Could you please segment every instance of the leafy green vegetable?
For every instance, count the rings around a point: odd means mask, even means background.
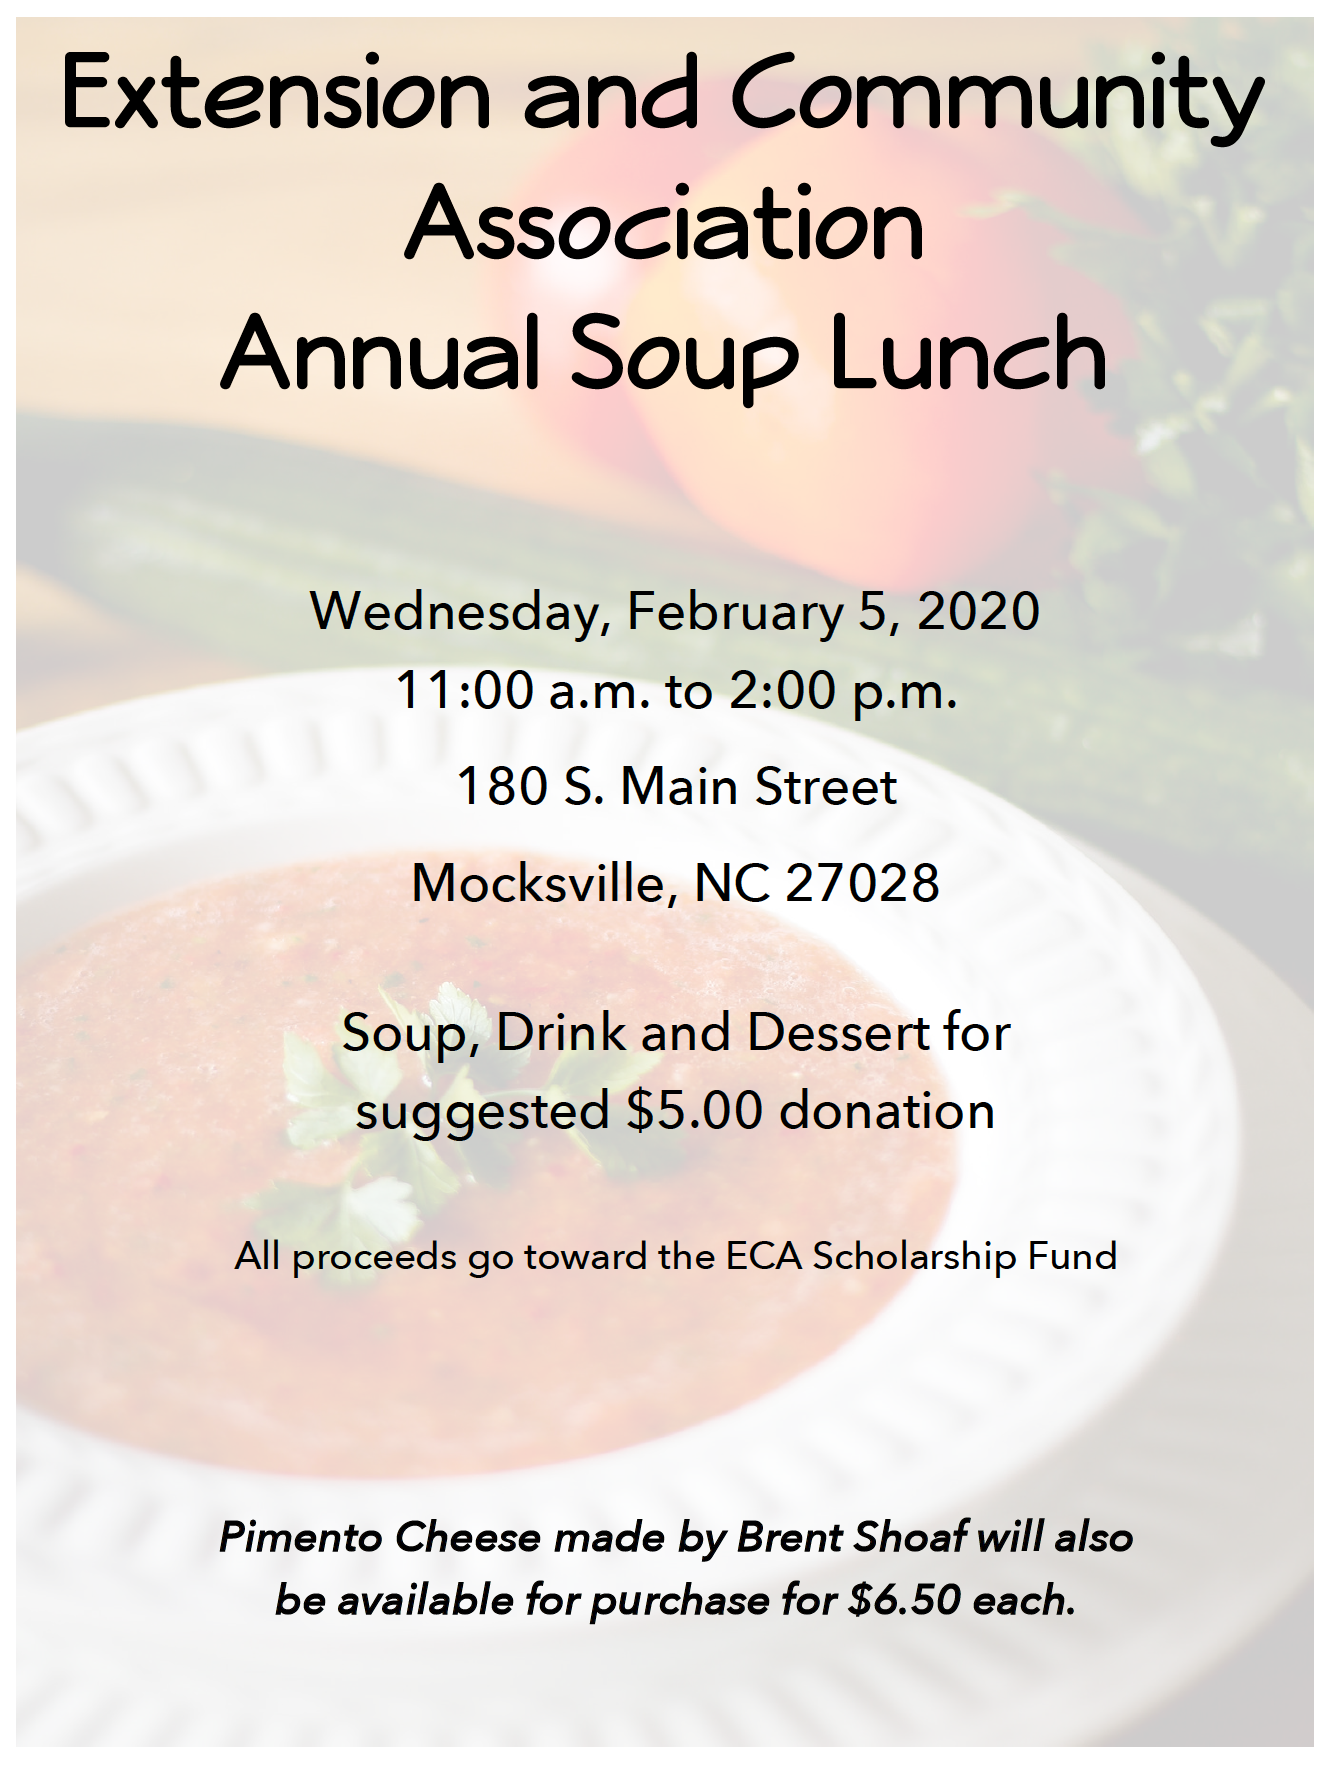
[[[354,1188],[348,1180],[336,1186],[319,1186],[279,1181],[250,1202],[261,1215],[265,1231],[294,1243],[296,1247],[359,1252],[388,1250],[410,1239],[421,1222],[410,1183],[384,1176]],[[346,1271],[323,1271],[327,1279],[342,1285],[363,1285],[373,1279],[374,1272],[357,1270],[354,1264]]]
[[[687,1149],[684,1143],[672,1137],[633,1135],[618,1115],[613,1115],[605,1128],[592,1133],[577,1126],[568,1131],[573,1139],[613,1177],[624,1179],[662,1175],[680,1165]],[[660,1062],[662,1053],[630,1049],[601,1052],[563,1052],[556,1060],[545,1089],[553,1100],[582,1098],[606,1088],[611,1098],[630,1087]]]
[[[444,1141],[453,1168],[431,1142],[416,1139],[409,1113],[404,1131],[364,1135],[337,1185],[278,1182],[248,1200],[268,1231],[306,1248],[355,1251],[384,1249],[405,1241],[467,1181],[496,1182],[506,1179],[513,1156],[506,1142],[483,1133],[467,1141]],[[483,1004],[445,982],[424,1013],[408,1007],[381,988],[381,995],[403,1029],[424,1090],[414,1101],[437,1103],[443,1136],[450,1106],[511,1098],[513,1080],[528,1060],[528,1052],[481,1049],[493,1036],[493,1020]],[[289,1031],[284,1034],[284,1081],[288,1100],[302,1108],[286,1127],[289,1144],[304,1151],[340,1140],[357,1131],[359,1103],[385,1104],[406,1083],[397,1054],[369,1045],[360,1051],[331,1047],[331,1070],[315,1047]],[[660,1054],[633,1051],[562,1052],[544,1089],[551,1102],[621,1091],[658,1063]],[[580,1147],[615,1176],[631,1176],[664,1167],[659,1150],[630,1144],[627,1133],[568,1131]],[[461,1027],[464,1041],[439,1061],[438,1030]],[[354,1269],[329,1275],[340,1282],[364,1282],[374,1273]]]
[[[661,1058],[660,1052],[630,1049],[603,1052],[563,1051],[553,1065],[546,1089],[554,1098],[573,1098],[605,1087],[612,1093],[632,1084],[657,1065]]]
[[[1226,70],[1233,90],[1260,76],[1267,81],[1240,148],[1217,151],[1203,132],[1135,130],[1126,119],[1079,145],[1098,171],[1121,190],[1143,219],[1141,234],[1105,233],[1055,216],[1072,237],[1062,254],[1120,296],[1134,324],[1139,353],[1108,381],[1106,392],[1120,432],[1132,436],[1149,485],[1139,498],[1060,482],[1054,492],[1082,512],[1070,560],[1080,577],[1090,638],[1102,647],[1135,653],[1168,672],[1194,674],[1209,662],[1307,695],[1312,654],[1313,174],[1311,37],[1305,20],[1196,24],[1185,27],[1188,48]]]
[[[336,1048],[332,1054],[343,1076],[341,1080],[325,1068],[316,1049],[288,1032],[284,1036],[284,1073],[289,1101],[307,1106],[288,1126],[288,1138],[293,1146],[307,1149],[335,1140],[350,1132],[356,1126],[356,1104],[363,1099],[382,1102],[399,1086],[401,1075],[396,1057],[372,1047],[358,1053]]]

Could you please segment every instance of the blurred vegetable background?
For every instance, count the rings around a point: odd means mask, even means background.
[[[1158,136],[1122,127],[1077,143],[1088,162],[1121,189],[1146,224],[1144,233],[1126,237],[1065,222],[1075,237],[1062,254],[1120,296],[1136,327],[1139,354],[1113,374],[1108,391],[1119,432],[1132,437],[1149,485],[1136,497],[1056,480],[1054,488],[1079,514],[1069,560],[1079,581],[1084,628],[1090,641],[1143,657],[1176,677],[1261,681],[1307,695],[1311,689],[1313,601],[1313,68],[1310,38],[1302,21],[1286,21],[1253,34],[1235,25],[1197,25],[1190,34],[1196,55],[1233,65],[1245,83],[1261,73],[1267,83],[1241,152],[1210,150],[1204,132]]]
[[[859,727],[934,758],[1147,871],[1226,924],[1298,986],[1308,988],[1311,826],[1312,434],[1312,32],[1298,21],[1177,25],[1170,40],[1242,91],[1260,73],[1268,84],[1239,149],[1214,150],[1201,130],[1069,130],[1056,145],[1082,159],[1078,183],[1023,175],[1020,155],[989,206],[990,226],[1020,220],[1074,273],[1118,300],[1132,333],[1096,406],[1111,409],[1113,429],[1031,455],[1040,475],[1029,521],[987,556],[956,561],[938,589],[1035,591],[1042,617],[1031,633],[917,632],[919,572],[889,604],[902,629],[892,645],[856,625],[865,573],[849,561],[818,575],[809,545],[769,534],[778,557],[698,519],[669,535],[284,442],[213,429],[32,415],[20,424],[20,540],[30,617],[20,659],[21,705],[40,716],[159,685],[246,671],[445,659],[452,664],[497,661],[660,677],[674,669],[724,689],[734,668],[831,667],[841,690],[828,718],[849,722],[852,680],[934,677],[958,703],[958,714]],[[314,630],[307,590],[401,599],[421,586],[437,598],[517,599],[539,586],[545,598],[600,602],[613,634],[601,644],[457,634],[447,642]],[[657,599],[846,601],[837,639],[812,662],[769,635],[628,633],[629,587],[657,587]],[[662,483],[690,457],[687,435],[636,422],[626,401],[616,430],[626,473]],[[1143,73],[1143,53],[1111,45],[1096,68]],[[60,691],[83,642],[88,666],[72,698]],[[496,284],[497,308],[529,297]],[[158,677],[133,670],[157,646]],[[1105,202],[1073,200],[1095,180]],[[706,425],[709,394],[693,395]]]

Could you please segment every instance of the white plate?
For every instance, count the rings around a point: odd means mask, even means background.
[[[362,1526],[436,1512],[542,1526],[619,1524],[640,1514],[734,1526],[747,1515],[808,1527],[892,1513],[917,1523],[980,1505],[1000,1481],[1043,1459],[1115,1400],[1169,1338],[1203,1283],[1233,1206],[1238,1156],[1238,1101],[1226,1047],[1202,990],[1168,938],[1100,868],[1021,812],[939,769],[855,735],[777,713],[639,711],[586,717],[542,711],[550,677],[538,676],[533,711],[405,712],[392,670],[263,678],[118,706],[36,730],[21,739],[21,943],[33,950],[74,926],[198,878],[355,850],[505,846],[635,861],[689,879],[695,863],[770,859],[777,878],[795,858],[930,860],[943,885],[933,905],[769,909],[822,936],[936,1025],[951,1006],[1016,1025],[1011,1065],[986,1074],[1002,1131],[966,1142],[956,1197],[938,1239],[1119,1245],[1119,1269],[1093,1281],[1030,1277],[949,1287],[922,1279],[828,1360],[755,1403],[672,1437],[569,1465],[426,1484],[279,1479],[179,1463],[28,1418],[29,1492],[39,1511],[32,1630],[78,1586],[80,1619],[115,1610],[118,1633],[176,1661],[176,1702],[159,1675],[126,1671],[119,1720],[77,1717],[68,1652],[44,1656],[63,1739],[144,1739],[144,1723],[171,1740],[664,1740],[677,1712],[685,1740],[951,1739],[999,1705],[1015,1640],[909,1624],[892,1657],[944,1675],[932,1693],[875,1669],[853,1695],[826,1682],[868,1639],[848,1623],[799,1649],[814,1704],[798,1713],[786,1632],[700,1638],[690,1627],[561,1634],[449,1621],[449,1701],[439,1703],[440,1646],[433,1636],[292,1632],[260,1619],[270,1580],[214,1550],[219,1515],[263,1513],[267,1524],[332,1525],[351,1501]],[[589,765],[608,800],[598,811],[460,809],[460,766]],[[828,775],[896,773],[900,805],[892,810],[760,809],[742,802],[758,764]],[[659,811],[614,806],[622,764],[735,776],[743,798],[737,811]],[[803,1566],[731,1563],[723,1579],[753,1587]],[[496,1688],[518,1672],[531,1688],[520,1712],[495,1707]],[[606,1728],[587,1676],[618,1686]],[[568,1583],[567,1562],[540,1554],[525,1569]],[[397,1559],[366,1585],[407,1586]],[[253,1696],[220,1696],[238,1673]]]

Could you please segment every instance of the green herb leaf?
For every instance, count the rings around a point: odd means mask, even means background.
[[[342,1186],[319,1186],[279,1181],[247,1200],[247,1206],[253,1209],[274,1234],[294,1242],[294,1248],[324,1247],[340,1212]]]
[[[370,1045],[358,1052],[339,1048],[333,1051],[335,1061],[358,1098],[380,1102],[388,1098],[401,1082],[401,1071],[396,1055]]]
[[[442,984],[430,1007],[430,1012],[435,1024],[442,1025],[460,1025],[466,1034],[468,1045],[487,1043],[492,1035],[493,1025],[489,1014],[481,1003],[448,982]]]
[[[349,1182],[327,1187],[278,1182],[247,1201],[268,1231],[287,1240],[293,1249],[355,1253],[383,1251],[410,1238],[421,1222],[409,1184],[393,1178],[380,1178],[354,1189]],[[374,1278],[374,1271],[358,1270],[353,1266],[344,1271],[323,1269],[323,1278],[341,1286],[363,1285]]]
[[[461,1180],[429,1146],[411,1141],[405,1148],[396,1162],[396,1168],[408,1185],[416,1206],[422,1215],[433,1213],[461,1187]]]
[[[564,1098],[599,1091],[604,1085],[612,1094],[632,1084],[657,1065],[662,1058],[661,1052],[630,1049],[623,1051],[566,1051],[557,1058],[547,1082],[547,1089],[556,1096]]]
[[[317,1049],[289,1031],[284,1036],[284,1076],[288,1101],[311,1108],[341,1102],[345,1097],[345,1088],[338,1079],[327,1070]]]
[[[298,1148],[309,1149],[340,1138],[356,1127],[356,1106],[352,1101],[325,1106],[304,1111],[288,1124],[287,1133],[290,1144]]]
[[[430,1051],[434,1025],[427,1014],[413,1011],[401,1004],[381,988],[380,994],[401,1025],[405,1033],[409,1031],[417,1033],[413,1039],[420,1046],[414,1051],[423,1055]]]
[[[394,1178],[382,1177],[357,1188],[345,1186],[342,1192],[342,1218],[338,1224],[342,1233],[357,1235],[365,1248],[378,1249],[385,1245],[406,1242],[420,1225],[420,1217],[412,1197],[412,1185]]]

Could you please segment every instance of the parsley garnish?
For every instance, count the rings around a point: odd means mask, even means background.
[[[450,1104],[516,1100],[518,1076],[529,1060],[528,1051],[501,1051],[494,1046],[492,1017],[480,1002],[446,981],[424,1012],[410,1009],[381,988],[381,996],[404,1032],[399,1051],[330,1047],[328,1064],[317,1048],[289,1031],[284,1036],[284,1076],[287,1099],[300,1108],[287,1124],[287,1141],[305,1151],[357,1135],[358,1144],[337,1185],[313,1185],[280,1180],[247,1200],[269,1232],[302,1248],[379,1251],[403,1244],[466,1182],[501,1183],[508,1178],[515,1152],[503,1139],[478,1129],[467,1142],[448,1140],[447,1116]],[[540,1092],[550,1101],[585,1101],[605,1088],[613,1097],[659,1063],[659,1053],[607,1051],[560,1054]],[[675,1163],[675,1150],[618,1131],[618,1125],[594,1133],[577,1127],[566,1132],[592,1157],[614,1176],[643,1175]],[[377,1110],[391,1099],[408,1111],[404,1130],[358,1132],[358,1106],[370,1102]],[[410,1111],[423,1102],[438,1103],[441,1127],[437,1141],[416,1140]],[[373,1281],[373,1272],[351,1270],[329,1277],[344,1283]]]

